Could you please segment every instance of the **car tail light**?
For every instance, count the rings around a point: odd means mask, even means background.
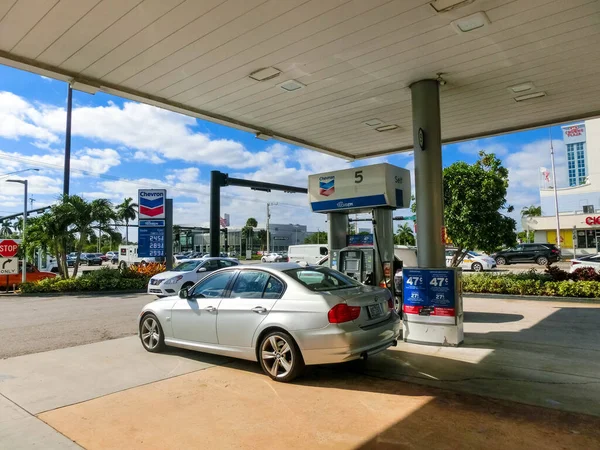
[[[571,261],[571,264],[572,266],[580,264],[580,262],[578,261]]]
[[[358,318],[360,314],[361,310],[361,306],[350,306],[344,303],[341,303],[334,306],[328,313],[328,319],[330,323],[342,323],[354,320]]]
[[[395,309],[394,301],[393,298],[390,297],[388,300],[388,306],[389,310],[391,310]]]
[[[555,254],[559,253],[560,252],[556,249],[552,249],[551,252]]]

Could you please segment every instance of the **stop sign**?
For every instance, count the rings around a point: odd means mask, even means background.
[[[19,246],[14,240],[8,239],[0,240],[0,257],[13,257],[17,254]]]

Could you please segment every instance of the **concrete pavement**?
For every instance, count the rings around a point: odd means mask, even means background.
[[[600,382],[598,321],[600,309],[597,305],[477,299],[466,299],[465,346],[456,349],[403,344],[363,363],[310,368],[305,376],[292,385],[277,384],[261,373],[258,364],[186,351],[170,351],[160,355],[144,352],[136,336],[0,360],[0,448],[69,448],[74,445],[65,436],[85,448],[302,448],[545,448],[600,448]]]

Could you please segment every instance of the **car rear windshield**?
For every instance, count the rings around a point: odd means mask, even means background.
[[[188,272],[196,269],[202,262],[203,261],[186,261],[173,268],[172,271],[177,271]]]
[[[330,291],[351,288],[361,286],[357,281],[339,272],[333,270],[327,267],[308,267],[304,268],[290,269],[283,272],[312,291]]]

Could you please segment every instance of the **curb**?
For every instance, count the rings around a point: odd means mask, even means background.
[[[600,298],[565,297],[543,296],[512,295],[508,294],[499,294],[479,293],[463,292],[463,297],[470,298],[498,299],[507,300],[523,300],[532,301],[555,302],[585,303],[594,304],[600,304]]]
[[[71,297],[75,296],[82,297],[101,297],[122,294],[147,294],[147,290],[121,290],[119,291],[89,291],[67,292],[30,293],[5,293],[0,294],[0,301],[4,298],[12,298],[16,297],[23,298],[48,297]]]

